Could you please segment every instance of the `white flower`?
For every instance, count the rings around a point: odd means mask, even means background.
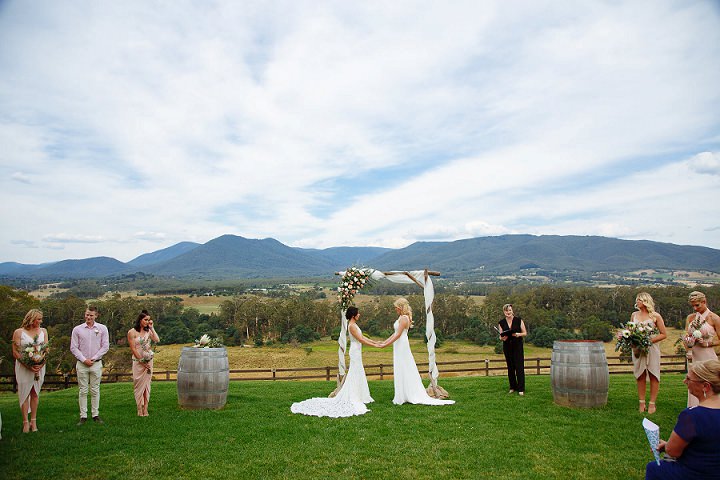
[[[629,338],[631,333],[629,330],[625,329],[622,332],[623,337],[625,338]]]
[[[701,331],[699,330],[694,330],[692,334],[692,336],[696,339],[701,339],[703,336]]]
[[[636,323],[633,321],[631,321],[627,323],[627,327],[631,328],[636,326]]]
[[[206,334],[204,334],[199,340],[199,345],[202,346],[207,345],[210,341],[210,337]]]

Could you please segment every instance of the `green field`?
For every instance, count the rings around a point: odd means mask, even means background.
[[[560,478],[590,479],[643,478],[645,464],[652,458],[641,424],[643,415],[636,411],[637,399],[634,379],[629,375],[612,375],[607,407],[583,411],[553,404],[549,376],[528,376],[526,397],[506,395],[506,378],[447,378],[442,383],[458,403],[441,407],[392,405],[393,386],[391,381],[370,381],[370,389],[376,401],[367,415],[345,419],[324,419],[290,414],[291,402],[327,394],[332,382],[231,382],[227,407],[220,411],[185,411],[178,408],[175,383],[154,383],[149,418],[136,417],[131,383],[102,385],[101,413],[107,424],[77,426],[77,389],[42,393],[38,426],[41,432],[22,435],[16,395],[0,394],[3,427],[0,445],[0,470],[3,478],[22,479],[52,478],[59,479],[195,478],[226,479],[244,478],[275,479],[335,478],[424,479],[453,478],[553,479]],[[661,437],[667,437],[687,399],[680,374],[665,374],[663,378],[657,412],[651,418],[661,426]]]

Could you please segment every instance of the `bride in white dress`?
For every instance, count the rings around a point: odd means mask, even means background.
[[[365,405],[374,401],[370,394],[365,372],[362,361],[362,344],[375,347],[381,346],[378,342],[365,338],[357,324],[359,316],[358,308],[352,306],[347,309],[346,317],[349,321],[348,330],[351,334],[350,341],[350,365],[342,386],[334,398],[316,397],[292,404],[291,409],[292,413],[296,413],[313,416],[338,418],[366,414],[369,410]]]
[[[380,343],[381,348],[393,343],[393,372],[395,393],[393,403],[398,405],[406,403],[429,405],[446,405],[456,403],[452,400],[443,400],[434,398],[428,395],[423,384],[411,351],[407,333],[412,324],[412,311],[408,301],[404,298],[400,298],[395,301],[394,305],[399,317],[394,324],[394,334],[383,342]]]

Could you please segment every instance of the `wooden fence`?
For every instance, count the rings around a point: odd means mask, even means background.
[[[240,369],[229,371],[231,381],[325,380],[335,380],[337,373],[337,366],[325,366],[323,367],[286,368]],[[506,367],[504,359],[483,359],[437,362],[442,377],[473,376],[493,376],[506,374]],[[75,386],[77,382],[76,374],[46,374],[43,386],[43,390],[57,390]],[[684,355],[663,355],[661,359],[661,373],[686,373],[688,364]],[[525,371],[527,375],[550,375],[551,358],[541,358],[525,358]],[[392,364],[364,365],[367,377],[382,380],[392,378],[393,372]],[[607,357],[610,374],[632,373],[632,364],[620,360],[619,356]],[[111,372],[103,375],[102,382],[132,382],[132,374]],[[177,370],[157,371],[153,371],[153,381],[177,381]],[[16,391],[15,375],[0,375],[0,389]],[[427,370],[428,363],[417,363],[421,374]]]

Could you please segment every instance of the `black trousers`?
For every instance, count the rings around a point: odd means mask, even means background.
[[[503,342],[503,352],[506,360],[509,384],[511,389],[520,392],[525,392],[524,352],[522,339],[510,337],[507,341]]]

